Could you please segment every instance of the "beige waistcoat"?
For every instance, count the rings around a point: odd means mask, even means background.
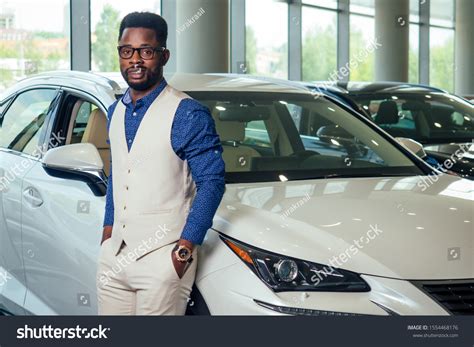
[[[113,179],[114,221],[112,232],[111,245],[115,256],[119,251],[123,240],[138,258],[156,249],[178,240],[185,224],[196,190],[187,161],[179,159],[171,145],[171,128],[176,111],[180,102],[189,96],[167,85],[148,109],[141,122],[129,153],[124,125],[125,107],[121,101],[118,102],[110,124],[109,133],[111,147]]]

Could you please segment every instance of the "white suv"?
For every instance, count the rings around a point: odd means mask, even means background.
[[[473,182],[439,173],[428,175],[433,170],[375,125],[326,96],[314,95],[303,89],[242,76],[220,75],[174,75],[167,78],[169,84],[191,95],[210,109],[223,145],[226,168],[226,192],[204,243],[200,248],[198,272],[189,310],[193,314],[263,315],[270,314],[311,315],[438,315],[474,313],[473,222]],[[0,310],[6,314],[96,314],[96,264],[103,221],[110,149],[106,141],[106,110],[124,91],[125,86],[119,75],[100,76],[89,73],[69,72],[52,72],[25,79],[3,94],[0,104]]]

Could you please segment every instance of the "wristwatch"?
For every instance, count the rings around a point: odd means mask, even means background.
[[[190,264],[193,260],[192,254],[192,250],[188,247],[184,245],[176,245],[173,250],[177,260],[180,262],[185,262]]]

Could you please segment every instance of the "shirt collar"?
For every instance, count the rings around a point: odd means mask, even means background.
[[[159,85],[153,90],[148,94],[142,98],[137,100],[136,104],[141,103],[146,103],[151,104],[161,92],[167,85],[165,78],[163,78]],[[132,100],[130,94],[130,88],[128,88],[123,96],[121,100],[123,104],[127,106],[128,105],[132,103]]]

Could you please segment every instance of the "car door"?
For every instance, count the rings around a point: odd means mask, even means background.
[[[21,212],[23,199],[34,199],[24,194],[23,183],[24,177],[36,163],[41,154],[40,143],[45,134],[45,130],[48,118],[56,106],[58,95],[58,88],[39,88],[20,92],[12,96],[4,105],[8,104],[0,119],[0,258],[0,308],[12,314],[24,314],[23,308],[27,284],[23,265],[21,227]]]
[[[36,314],[57,314],[92,315],[97,313],[95,275],[101,235],[105,203],[105,186],[98,190],[91,189],[91,185],[83,175],[46,168],[39,161],[24,178],[23,193],[35,198],[28,200],[24,199],[22,208],[23,244],[26,276],[28,287],[25,303],[26,311]],[[50,149],[55,147],[82,142],[89,116],[98,106],[98,102],[65,92],[48,136]],[[99,137],[108,135],[100,133],[93,136]],[[98,127],[96,131],[102,131],[102,127]]]

